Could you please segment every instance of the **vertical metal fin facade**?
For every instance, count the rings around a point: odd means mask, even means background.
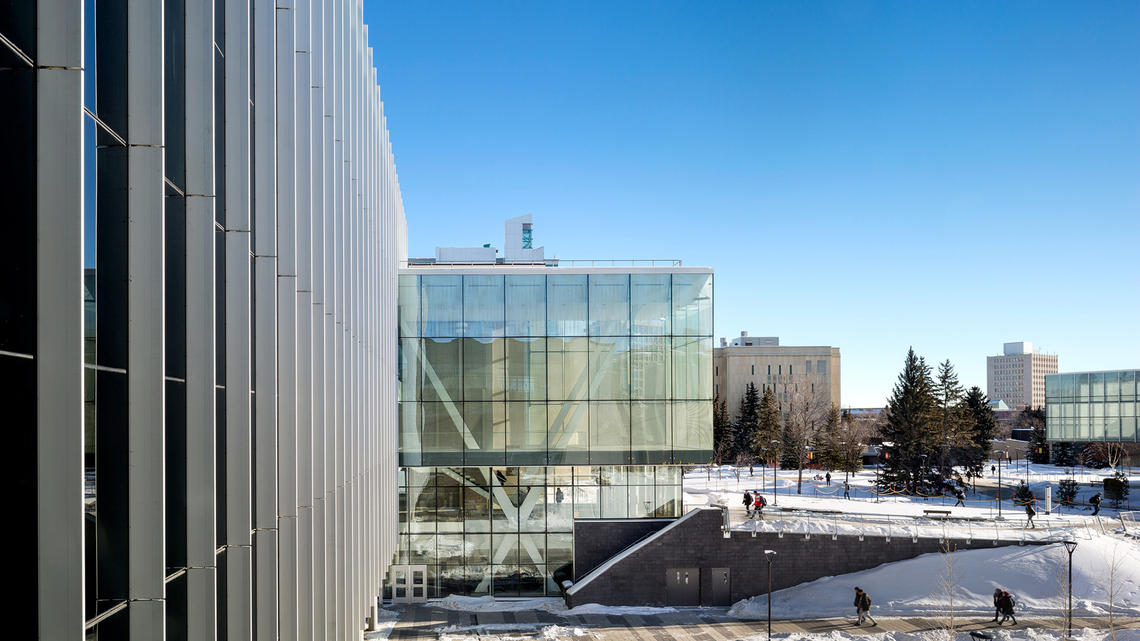
[[[0,261],[0,372],[16,441],[17,519],[37,524],[36,543],[12,571],[34,596],[37,611],[14,636],[39,639],[357,640],[374,608],[396,545],[396,281],[406,250],[403,207],[361,3],[349,0],[32,0],[0,5],[0,113],[10,125],[0,132],[14,246]]]

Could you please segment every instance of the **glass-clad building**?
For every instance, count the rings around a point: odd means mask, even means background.
[[[1051,441],[1106,441],[1135,442],[1140,441],[1138,426],[1138,384],[1140,370],[1119,370],[1115,371],[1065,373],[1046,376],[1047,439]]]
[[[712,270],[707,268],[589,268],[526,266],[471,267],[437,266],[401,270],[399,300],[400,543],[397,563],[428,565],[429,596],[457,593],[515,595],[558,593],[550,573],[571,560],[571,531],[574,518],[644,518],[681,516],[681,464],[709,461],[712,448]]]

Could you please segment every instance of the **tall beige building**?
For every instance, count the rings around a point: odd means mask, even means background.
[[[1045,375],[1058,373],[1058,355],[1041,353],[1034,351],[1031,342],[1011,342],[1003,344],[1003,355],[987,356],[987,394],[990,400],[1002,400],[1012,409],[1022,409],[1026,407],[1045,407]]]
[[[730,342],[722,337],[720,347],[713,350],[714,376],[714,393],[725,402],[730,416],[736,416],[747,385],[753,382],[761,393],[770,386],[781,403],[786,403],[802,388],[804,392],[821,394],[836,406],[840,406],[840,351],[838,347],[820,346],[780,346],[778,337],[753,337],[742,331],[740,336]]]

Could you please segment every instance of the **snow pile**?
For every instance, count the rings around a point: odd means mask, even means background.
[[[940,630],[913,633],[891,632],[864,634],[855,632],[837,631],[826,633],[796,633],[772,635],[781,641],[948,641],[948,639],[971,639],[966,632],[960,632],[953,637]],[[1064,641],[1063,630],[1051,630],[1030,628],[1000,629],[986,630],[995,636],[995,641]],[[1075,630],[1069,639],[1073,641],[1105,641],[1112,638],[1109,631],[1087,628]],[[1140,629],[1117,629],[1115,637],[1116,641],[1140,641]],[[766,635],[748,636],[742,641],[766,641]]]
[[[809,618],[853,615],[854,586],[862,587],[873,598],[873,616],[927,616],[944,614],[948,600],[942,577],[947,576],[947,560],[953,561],[955,612],[993,615],[992,594],[997,586],[1014,594],[1017,602],[1016,614],[1061,615],[1065,607],[1067,554],[1062,544],[1042,546],[1020,546],[955,552],[949,556],[934,553],[845,575],[823,578],[773,593],[772,612],[774,618]],[[1115,614],[1123,616],[1140,616],[1140,543],[1102,536],[1080,541],[1073,559],[1073,615],[1107,616],[1109,576],[1113,574]],[[728,613],[738,618],[759,619],[767,617],[767,597],[762,595],[737,602]]]
[[[598,636],[581,627],[577,627],[569,628],[556,625],[552,625],[542,629],[543,639],[551,641],[562,639],[588,637],[595,637]]]
[[[568,639],[595,638],[597,636],[582,627],[569,627],[528,623],[504,623],[463,626],[452,625],[435,629],[440,641],[469,641],[474,638],[483,641],[530,641],[534,640],[555,641]]]
[[[669,607],[611,606],[606,606],[594,603],[587,603],[559,613],[562,616],[573,616],[593,614],[614,615],[618,616],[633,615],[640,615],[647,616],[673,612],[677,612],[675,608]]]
[[[555,613],[561,613],[566,611],[566,607],[563,601],[559,598],[505,599],[497,599],[493,596],[473,597],[458,595],[452,595],[445,598],[430,601],[431,606],[445,609],[472,612],[493,612],[539,610]]]

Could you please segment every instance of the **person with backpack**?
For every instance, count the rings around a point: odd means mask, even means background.
[[[998,622],[999,617],[1001,613],[1001,606],[1000,606],[1002,595],[1002,590],[999,588],[995,588],[993,595],[993,603],[995,610],[995,615],[991,622]]]
[[[1031,503],[1025,503],[1025,509],[1028,519],[1027,526],[1035,529],[1035,525],[1033,523],[1033,519],[1036,513]]]
[[[828,471],[825,476],[826,481],[826,485],[829,486],[831,485],[831,475],[829,471]]]
[[[998,621],[998,625],[1002,625],[1007,620],[1012,619],[1014,625],[1018,624],[1014,615],[1015,600],[1012,595],[1007,591],[1002,591],[998,606],[1003,618]]]
[[[858,618],[855,625],[861,625],[868,618],[871,622],[872,626],[877,626],[877,621],[870,615],[869,610],[871,606],[871,600],[868,594],[858,587],[854,587],[855,595],[854,605],[857,611]]]
[[[755,516],[762,519],[762,510],[767,504],[766,500],[762,494],[758,493],[755,495],[754,502]]]
[[[849,483],[846,479],[843,484],[843,497],[848,500],[850,500],[850,487]]]
[[[746,518],[751,518],[752,514],[752,509],[753,497],[747,489],[744,493],[742,502],[745,508],[746,514]]]
[[[955,506],[960,506],[965,507],[964,500],[965,496],[961,489],[955,491],[956,502]]]
[[[1097,516],[1099,512],[1101,501],[1101,492],[1097,492],[1089,501],[1090,504],[1093,505],[1094,509],[1091,516]]]

